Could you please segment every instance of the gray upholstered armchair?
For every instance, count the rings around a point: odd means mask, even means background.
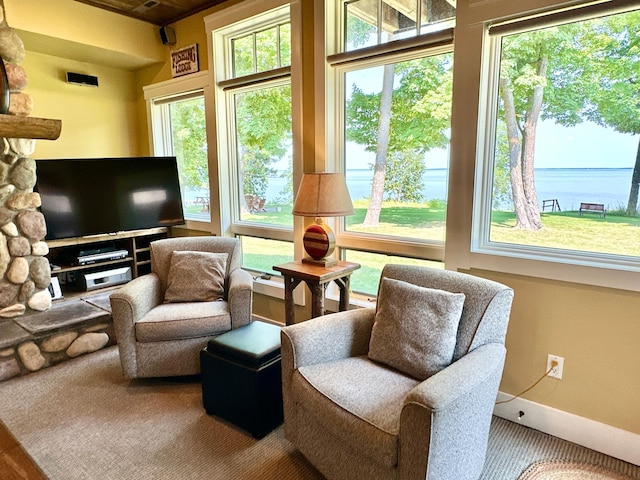
[[[177,376],[196,374],[200,371],[199,352],[212,337],[250,323],[252,308],[252,279],[249,273],[241,269],[241,247],[238,239],[220,237],[183,237],[160,240],[151,243],[151,273],[136,278],[113,293],[110,298],[114,325],[122,367],[125,378]]]
[[[461,480],[478,479],[483,469],[493,408],[502,374],[506,350],[504,344],[513,296],[513,290],[501,284],[461,273],[418,267],[387,265],[383,270],[376,308],[359,309],[323,316],[282,329],[282,356],[285,435],[328,479],[371,480],[394,479]]]

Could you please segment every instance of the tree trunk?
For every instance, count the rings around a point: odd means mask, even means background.
[[[521,133],[517,123],[513,95],[513,91],[509,78],[504,78],[500,80],[500,90],[503,101],[505,114],[506,130],[509,148],[510,178],[512,193],[512,199],[514,206],[514,210],[516,217],[516,228],[530,229],[526,206],[526,199],[523,184],[523,176],[521,160],[522,145],[520,139]]]
[[[395,69],[395,64],[388,64],[384,66],[383,81],[380,104],[380,117],[378,126],[376,156],[374,167],[374,172],[372,184],[370,201],[363,224],[367,226],[377,226],[379,223],[379,219],[384,192],[386,165],[390,133],[391,110]]]
[[[640,184],[640,141],[639,139],[635,164],[632,177],[630,192],[627,209],[627,216],[638,216],[638,200]]]
[[[522,164],[523,186],[526,201],[525,205],[528,224],[532,226],[534,230],[540,230],[543,226],[540,216],[539,207],[535,185],[535,173],[534,169],[535,153],[535,143],[537,124],[541,110],[543,101],[544,85],[539,85],[534,88],[529,110],[525,119],[522,135]],[[546,78],[548,63],[548,59],[544,57],[539,59],[537,69],[537,75],[542,78]]]

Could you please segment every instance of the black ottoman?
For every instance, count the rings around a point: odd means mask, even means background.
[[[207,347],[200,351],[202,391],[204,408],[208,414],[219,416],[249,432],[256,438],[261,438],[283,422],[281,370],[280,327],[259,321],[254,321],[248,325],[223,334],[209,341]]]

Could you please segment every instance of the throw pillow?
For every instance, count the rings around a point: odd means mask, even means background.
[[[173,251],[171,257],[164,301],[168,303],[177,302],[212,301],[223,299],[226,268],[228,254],[190,251]]]
[[[380,287],[377,308],[370,340],[369,358],[392,367],[422,381],[449,365],[452,360],[455,347],[458,327],[465,297],[463,293],[455,293],[422,287],[402,281],[383,277]]]

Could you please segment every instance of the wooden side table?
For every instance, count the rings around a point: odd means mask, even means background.
[[[339,261],[336,265],[328,267],[304,263],[296,261],[274,266],[274,270],[283,273],[285,284],[285,304],[286,324],[291,325],[295,323],[293,291],[301,282],[305,282],[311,291],[312,299],[312,318],[324,315],[324,304],[326,287],[333,280],[340,289],[339,311],[347,310],[349,303],[349,293],[350,275],[359,268],[361,264]]]

